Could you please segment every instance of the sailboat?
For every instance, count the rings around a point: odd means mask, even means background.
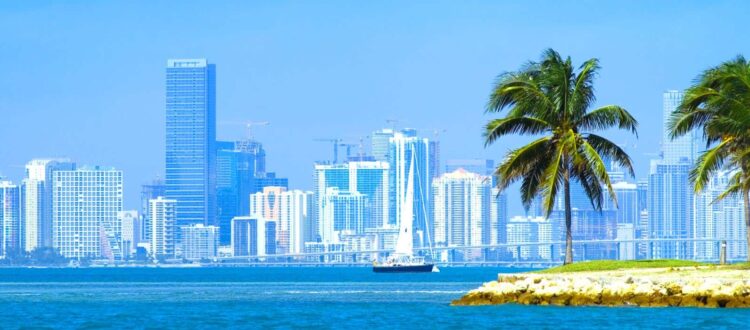
[[[406,193],[403,199],[399,231],[394,252],[388,258],[384,263],[379,263],[375,262],[373,265],[373,271],[377,273],[427,272],[435,272],[439,271],[433,263],[426,262],[423,257],[418,257],[413,255],[413,232],[414,204],[414,158],[412,155],[410,165],[410,173],[407,180],[407,186]]]

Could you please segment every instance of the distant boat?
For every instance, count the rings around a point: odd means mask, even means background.
[[[374,262],[373,267],[373,271],[377,273],[395,273],[418,272],[435,272],[439,271],[434,264],[425,262],[424,257],[417,257],[413,255],[413,219],[414,215],[413,210],[414,178],[414,158],[412,155],[410,165],[410,173],[407,180],[407,187],[402,209],[399,233],[396,244],[394,253],[383,263]]]

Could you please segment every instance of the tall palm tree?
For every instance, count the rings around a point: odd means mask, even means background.
[[[530,62],[517,71],[500,74],[488,101],[487,112],[498,113],[507,108],[506,116],[487,122],[485,129],[485,147],[510,134],[535,135],[536,139],[527,145],[510,151],[494,172],[500,192],[516,181],[521,181],[520,191],[523,204],[528,209],[536,196],[540,195],[543,212],[549,217],[559,191],[563,190],[565,213],[565,233],[566,237],[565,264],[573,263],[572,246],[570,186],[573,180],[581,185],[595,209],[601,210],[605,191],[616,203],[616,198],[602,158],[607,158],[618,163],[632,175],[634,174],[630,157],[614,143],[603,137],[591,132],[615,127],[627,130],[637,135],[637,120],[621,106],[609,105],[589,111],[595,101],[593,83],[599,69],[599,61],[594,58],[585,61],[576,71],[569,57],[564,59],[553,49],[544,51],[539,62]]]
[[[704,71],[686,91],[682,102],[674,112],[670,120],[670,134],[673,139],[682,136],[693,130],[701,131],[709,147],[696,161],[690,175],[696,193],[704,190],[710,179],[720,170],[730,169],[735,171],[724,193],[718,196],[717,201],[730,196],[742,195],[744,207],[747,244],[750,252],[750,63],[741,55],[734,59]]]

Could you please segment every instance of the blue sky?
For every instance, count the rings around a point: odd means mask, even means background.
[[[527,140],[514,137],[485,150],[480,129],[491,116],[484,114],[484,104],[495,76],[503,71],[514,70],[528,60],[537,59],[543,49],[551,47],[579,63],[591,57],[600,58],[603,69],[596,84],[599,104],[620,104],[640,119],[640,139],[616,131],[608,135],[615,141],[628,144],[640,179],[648,174],[648,160],[658,152],[661,134],[661,93],[668,89],[684,89],[701,70],[741,54],[750,55],[745,23],[750,5],[743,1],[568,1],[516,1],[415,1],[229,2],[159,1],[97,2],[69,1],[57,3],[40,1],[0,4],[0,173],[17,182],[23,177],[23,164],[35,157],[68,156],[83,164],[111,165],[125,171],[126,207],[137,208],[139,185],[164,173],[164,67],[168,58],[204,57],[217,65],[218,138],[233,139],[244,137],[244,128],[229,121],[264,120],[271,122],[254,133],[266,146],[269,168],[289,178],[292,188],[311,189],[313,160],[330,158],[330,146],[313,138],[341,137],[353,142],[386,124],[388,118],[400,119],[400,125],[430,130],[441,128],[442,158],[501,158],[508,148]],[[521,209],[511,192],[511,209],[515,214]]]

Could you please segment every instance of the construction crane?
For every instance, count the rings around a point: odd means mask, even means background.
[[[270,122],[266,121],[223,121],[219,123],[221,124],[242,125],[246,128],[247,135],[247,139],[249,140],[253,140],[252,127],[257,126],[266,126],[270,124]]]
[[[361,145],[359,144],[343,143],[339,143],[338,146],[347,148],[346,149],[346,159],[347,161],[350,159],[351,155],[351,148],[354,147],[358,147]]]
[[[338,148],[341,143],[343,140],[339,138],[317,138],[319,139],[314,139],[314,141],[319,142],[325,142],[332,143],[333,145],[333,164],[337,164],[338,162]]]

